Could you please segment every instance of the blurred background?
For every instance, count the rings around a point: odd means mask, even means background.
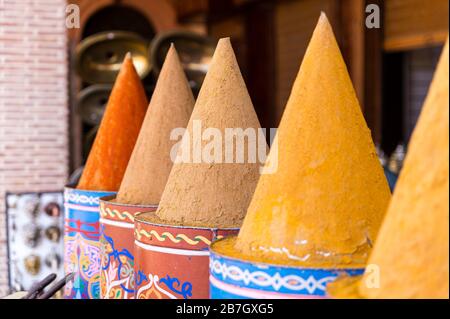
[[[60,198],[58,194],[69,180],[76,181],[88,154],[113,83],[125,53],[129,50],[150,98],[168,46],[173,41],[180,55],[194,93],[198,93],[217,41],[221,37],[230,37],[255,108],[263,127],[277,127],[307,45],[321,11],[326,13],[332,24],[367,122],[379,151],[380,158],[393,181],[400,169],[407,146],[429,86],[441,50],[448,33],[448,0],[442,0],[128,0],[83,0],[75,1],[53,0],[0,0],[0,296],[26,285],[33,277],[40,278],[51,269],[59,269],[61,261],[56,254],[62,248],[57,228],[61,227]],[[380,28],[366,28],[366,7],[375,3],[380,9]],[[78,5],[80,28],[66,28],[68,4]],[[45,251],[44,246],[53,254],[39,256],[33,249],[40,252]],[[24,254],[19,256],[10,253],[23,246]]]

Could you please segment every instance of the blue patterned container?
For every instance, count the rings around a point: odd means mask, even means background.
[[[100,216],[99,209],[99,198],[105,196],[114,195],[114,192],[104,191],[89,191],[66,187],[64,194],[65,220],[64,243],[64,268],[66,274],[74,272],[75,276],[73,282],[67,283],[64,289],[64,297],[68,299],[95,299],[99,298],[100,292],[100,251],[99,236],[100,238],[99,223]]]
[[[347,269],[314,269],[257,263],[234,258],[226,257],[215,252],[213,243],[210,253],[210,297],[213,299],[261,299],[326,298],[326,287],[327,283],[334,280],[340,275],[346,274],[352,276],[363,274],[365,268]]]

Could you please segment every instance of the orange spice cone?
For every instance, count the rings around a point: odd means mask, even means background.
[[[353,281],[350,285],[346,279],[330,289],[330,294],[339,297],[386,298],[449,298],[449,95],[449,44],[447,40],[420,116],[410,142],[408,152],[387,213],[368,263],[368,269],[361,281]]]
[[[116,202],[125,204],[152,205],[158,204],[167,181],[173,162],[170,156],[171,149],[176,142],[170,139],[171,133],[174,129],[186,127],[194,105],[194,99],[176,51],[172,44],[168,52],[154,91],[144,122],[117,195]]]
[[[100,205],[102,234],[101,241],[102,245],[101,256],[101,298],[133,299],[135,279],[134,269],[134,215],[144,212],[151,212],[155,210],[162,194],[173,163],[170,156],[171,150],[175,143],[170,137],[173,130],[186,127],[194,105],[194,99],[176,51],[172,44],[169,50],[159,77],[135,147],[132,154],[118,193],[116,197],[102,198]]]
[[[215,290],[214,297],[224,297],[224,291],[242,297],[291,297],[324,296],[326,283],[334,279],[340,271],[355,274],[362,272],[372,244],[375,239],[390,198],[390,191],[376,152],[370,133],[363,116],[344,62],[327,18],[322,14],[313,35],[296,79],[265,168],[270,169],[276,161],[278,165],[276,172],[261,175],[242,227],[237,238],[231,238],[218,242],[212,246],[211,289]],[[238,269],[243,274],[247,272],[261,271],[261,263],[268,280],[249,282],[244,280],[228,282],[233,276],[227,276],[227,269]],[[286,285],[280,288],[276,276],[286,276]],[[227,256],[235,258],[240,262],[226,260]],[[294,279],[288,284],[289,275]],[[273,285],[268,284],[272,279]]]
[[[229,39],[220,39],[182,141],[178,150],[179,162],[174,163],[156,213],[143,213],[135,217],[135,248],[137,272],[146,275],[138,278],[136,298],[207,298],[209,294],[208,287],[209,244],[214,240],[236,232],[241,223],[259,177],[260,163],[248,161],[249,153],[245,154],[243,163],[225,161],[225,141],[216,139],[223,156],[207,163],[201,155],[206,153],[215,155],[220,153],[207,148],[211,140],[199,140],[195,138],[196,131],[200,128],[200,139],[206,130],[218,133],[219,138],[226,136],[226,128],[235,128],[257,132],[260,126],[240,71]],[[241,147],[248,149],[248,138]],[[195,152],[196,148],[204,151],[199,153]],[[265,139],[263,145],[266,152]]]
[[[100,283],[100,259],[99,198],[105,196],[112,196],[119,186],[143,120],[147,107],[147,102],[143,87],[132,63],[131,56],[127,54],[117,78],[109,99],[96,139],[90,153],[82,176],[77,188],[65,187],[65,220],[64,245],[65,249],[64,266],[66,274],[71,273],[75,274],[74,280],[66,285],[64,294],[67,299],[99,299]]]
[[[86,190],[111,191],[117,191],[119,187],[130,157],[144,118],[147,107],[147,101],[144,89],[132,62],[131,55],[127,53],[113,88],[102,120],[96,137],[77,188]]]

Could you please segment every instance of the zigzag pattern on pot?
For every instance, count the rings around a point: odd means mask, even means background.
[[[151,239],[156,238],[157,240],[162,242],[168,239],[174,243],[180,243],[182,240],[191,245],[196,245],[202,242],[210,246],[211,241],[203,236],[197,235],[192,239],[188,237],[184,234],[178,234],[175,236],[168,232],[163,232],[161,235],[154,230],[152,230],[149,232],[143,229],[135,229],[135,237],[139,240],[144,237]],[[217,236],[217,239],[223,238],[223,236]]]
[[[117,218],[121,220],[122,221],[126,221],[132,223],[134,223],[134,215],[126,211],[119,211],[115,209],[111,210],[110,208],[106,207],[102,204],[100,206],[100,211],[101,217],[110,217],[114,219]],[[134,214],[138,214],[141,212],[138,212]]]

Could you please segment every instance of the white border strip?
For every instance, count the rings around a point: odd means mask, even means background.
[[[78,205],[74,204],[64,203],[65,208],[68,208],[76,210],[83,211],[99,213],[99,206],[95,207],[89,206]]]
[[[139,242],[141,241],[135,240],[135,244],[140,247],[146,250],[164,253],[177,255],[198,256],[209,256],[209,250],[207,251],[190,250],[182,249],[169,248],[157,246],[153,246]]]
[[[311,295],[290,294],[273,292],[261,290],[240,287],[225,283],[221,281],[210,275],[209,280],[211,285],[218,289],[238,296],[256,299],[324,299],[324,297]]]
[[[134,224],[117,221],[115,221],[103,218],[100,218],[100,223],[108,225],[115,226],[121,228],[125,228],[132,229],[134,228]]]

